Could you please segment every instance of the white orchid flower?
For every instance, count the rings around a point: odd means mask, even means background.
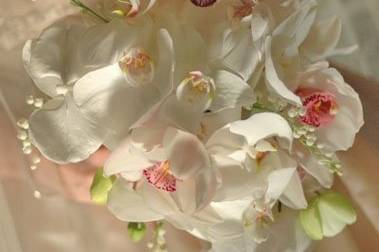
[[[271,113],[260,113],[252,116],[247,120],[232,122],[214,133],[207,142],[207,148],[211,154],[214,162],[219,169],[222,175],[223,184],[216,195],[215,201],[239,199],[251,195],[252,191],[263,186],[269,173],[276,169],[285,168],[296,170],[297,165],[281,148],[289,150],[292,142],[292,131],[286,120],[277,114]],[[298,174],[294,171],[294,184],[298,189],[299,195],[288,200],[282,199],[283,202],[294,208],[303,208],[306,204],[302,191],[300,181]]]
[[[233,122],[218,130],[210,137],[206,144],[206,148],[211,158],[213,165],[220,171],[222,182],[209,206],[223,219],[207,226],[194,224],[193,230],[186,230],[199,237],[214,242],[219,242],[223,240],[231,240],[239,238],[250,232],[254,233],[258,240],[258,235],[264,233],[265,229],[256,228],[260,226],[269,228],[264,221],[269,220],[276,220],[270,211],[279,200],[286,206],[295,209],[303,209],[307,206],[297,168],[297,163],[293,160],[280,148],[289,149],[292,141],[292,131],[286,120],[274,113],[260,113],[252,116],[247,120]],[[249,218],[258,215],[263,218]],[[257,191],[265,192],[258,195]]]
[[[251,235],[251,233],[247,232],[232,239],[225,239],[212,242],[212,248],[209,252],[239,252],[262,251],[278,252],[289,251],[303,252],[308,251],[312,244],[312,241],[303,230],[298,221],[298,212],[284,207],[280,213],[276,212],[275,215],[275,222],[266,229],[267,240],[262,243],[256,243]],[[248,206],[249,202],[247,200],[245,204],[236,201],[232,201],[226,207],[230,209],[234,209],[235,220],[240,220],[241,212],[237,207]]]
[[[271,36],[268,36],[265,42],[265,78],[268,89],[293,104],[301,105],[300,99],[292,92],[294,88],[290,85],[296,77],[297,73],[305,70],[309,65],[334,55],[350,53],[357,48],[354,46],[346,48],[336,49],[341,33],[341,23],[339,19],[335,17],[319,21],[317,14],[318,8],[316,1],[303,1],[299,6],[297,11],[290,16],[276,27]]]
[[[310,30],[316,16],[317,5],[315,1],[303,2],[302,6],[294,13],[279,25],[273,32],[272,36],[268,36],[265,42],[265,77],[267,86],[270,91],[272,91],[290,102],[296,104],[301,105],[301,101],[296,95],[291,92],[287,86],[288,81],[293,79],[300,66],[299,64],[300,58],[297,50],[304,41]]]
[[[235,109],[241,111],[241,107],[250,107],[255,101],[255,95],[253,89],[238,75],[213,64],[208,57],[208,47],[202,36],[192,27],[186,24],[177,24],[173,16],[169,15],[157,15],[156,21],[164,27],[166,27],[172,37],[175,51],[175,68],[172,88],[168,93],[168,95],[161,100],[161,104],[158,110],[162,117],[169,121],[171,125],[195,133],[199,130],[200,122],[205,117],[205,111],[208,115],[219,113],[224,110],[228,110]],[[239,115],[241,112],[235,112]]]
[[[219,65],[228,70],[240,76],[244,80],[254,87],[262,73],[264,65],[264,42],[268,34],[270,34],[277,24],[290,15],[293,11],[297,1],[287,1],[286,4],[280,1],[231,0],[233,1],[221,1],[217,9],[218,13],[226,13],[232,21],[223,21],[228,18],[221,19],[212,31],[207,30],[207,34],[213,34],[211,42],[212,46],[210,52],[210,56],[214,64]]]
[[[353,145],[355,137],[364,123],[362,105],[358,95],[344,80],[340,73],[336,69],[328,68],[327,64],[316,64],[307,71],[299,74],[295,82],[291,84],[297,94],[300,98],[305,109],[304,116],[299,116],[299,120],[306,126],[312,127],[314,132],[315,145],[320,146],[324,152],[330,153],[348,149]],[[309,153],[300,146],[296,146],[298,159],[306,171],[317,179],[321,185],[328,188],[332,187],[333,179],[332,173],[315,157]]]
[[[109,148],[114,149],[122,139],[126,137],[131,126],[135,123],[168,93],[172,88],[172,82],[175,66],[174,51],[172,39],[169,33],[164,29],[160,29],[150,32],[147,36],[127,35],[135,38],[125,45],[124,54],[114,63],[87,74],[79,81],[74,88],[74,98],[79,107],[87,113],[91,119],[101,126],[105,127],[107,131],[104,142]],[[142,28],[135,27],[136,31]]]
[[[192,233],[200,238],[208,240],[214,244],[223,243],[233,243],[234,240],[241,242],[240,246],[249,248],[271,246],[269,245],[264,245],[267,240],[271,240],[272,236],[281,235],[274,233],[278,232],[277,227],[282,220],[282,212],[291,211],[288,207],[282,206],[280,211],[277,210],[278,206],[278,200],[282,201],[281,199],[287,191],[295,192],[299,187],[293,187],[294,183],[294,175],[297,170],[288,168],[274,170],[268,174],[264,185],[252,191],[250,196],[236,200],[218,201],[211,202],[210,206],[223,221],[219,221],[205,228],[197,225]],[[246,248],[240,251],[252,251]],[[301,197],[305,197],[299,194]]]
[[[129,138],[114,152],[106,163],[104,171],[106,175],[121,174],[109,195],[108,207],[115,216],[124,221],[140,221],[144,222],[165,219],[182,229],[191,229],[193,222],[203,225],[200,223],[217,221],[218,217],[212,210],[207,207],[219,185],[218,174],[213,165],[205,147],[197,137],[189,133],[173,128],[138,128],[133,130]]]
[[[30,118],[30,135],[36,147],[48,158],[59,163],[72,162],[77,162],[86,158],[92,153],[104,142],[107,129],[106,121],[98,121],[93,118],[93,111],[88,110],[80,101],[85,102],[84,89],[93,94],[99,93],[105,88],[98,84],[100,80],[93,80],[89,85],[82,88],[76,87],[87,78],[86,74],[117,61],[122,57],[122,53],[135,41],[137,37],[144,36],[150,32],[149,24],[144,24],[143,27],[125,25],[115,20],[108,24],[102,24],[86,27],[80,17],[70,16],[54,24],[43,31],[39,38],[27,42],[24,49],[23,58],[26,69],[37,87],[50,98],[41,109],[35,111]],[[96,113],[99,118],[109,113],[109,106],[104,106]],[[130,113],[139,114],[140,110],[135,110]]]
[[[321,68],[301,73],[294,84],[295,92],[301,99],[306,111],[305,115],[301,117],[302,122],[316,128],[315,133],[319,142],[325,145],[325,149],[329,151],[337,151],[346,150],[350,148],[354,142],[355,136],[363,125],[363,108],[358,94],[344,80],[341,74],[336,69],[320,67]]]

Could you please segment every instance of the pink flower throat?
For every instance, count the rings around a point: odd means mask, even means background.
[[[154,186],[158,189],[163,190],[169,192],[175,192],[176,190],[176,183],[177,179],[171,174],[170,169],[169,161],[165,161],[156,163],[154,166],[147,168],[143,170],[143,174],[145,177],[148,183],[152,184]]]
[[[338,111],[338,107],[335,96],[328,92],[320,90],[308,88],[301,88],[296,91],[296,94],[301,98],[303,105],[306,109],[306,114],[300,118],[303,123],[316,127],[321,127],[326,125],[330,123],[335,117]]]

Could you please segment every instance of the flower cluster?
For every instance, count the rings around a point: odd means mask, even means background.
[[[112,152],[104,167],[104,176],[96,176],[96,185],[107,179],[105,204],[119,220],[135,223],[130,227],[145,227],[140,223],[157,222],[160,229],[163,220],[212,244],[211,251],[306,251],[311,239],[333,236],[355,221],[355,213],[346,199],[330,190],[334,173],[342,175],[342,167],[335,153],[350,148],[363,122],[362,107],[358,96],[336,69],[330,67],[326,59],[332,55],[348,53],[352,48],[337,48],[341,30],[339,18],[320,19],[316,0],[105,0],[92,8],[77,0],[72,3],[84,11],[83,15],[65,17],[44,30],[39,37],[26,43],[23,54],[25,68],[46,101],[32,113],[28,122],[28,139],[47,158],[58,163],[78,162],[85,159],[103,145]],[[162,232],[157,230],[160,241],[149,245],[157,251],[165,251]]]

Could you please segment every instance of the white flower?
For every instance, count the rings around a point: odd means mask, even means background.
[[[305,233],[297,220],[298,216],[297,212],[284,207],[281,212],[276,214],[275,222],[270,227],[267,231],[268,233],[268,237],[267,241],[259,244],[255,242],[250,233],[246,233],[243,235],[230,239],[226,239],[213,242],[211,252],[240,252],[263,251],[277,252],[290,251],[302,252],[309,251],[312,241]],[[240,219],[240,212],[237,208],[246,206],[250,203],[247,200],[245,204],[233,200],[228,206],[224,206],[230,209],[234,206],[236,219]]]
[[[325,66],[321,65],[315,65],[315,68],[299,74],[296,80],[292,85],[296,93],[301,99],[306,111],[305,115],[301,119],[304,123],[316,128],[315,132],[318,142],[322,143],[325,149],[332,152],[346,150],[352,146],[355,136],[363,125],[363,110],[361,102],[357,93],[346,83],[341,75],[336,69]]]
[[[120,140],[126,137],[132,122],[137,121],[141,115],[140,112],[149,112],[154,104],[160,104],[159,109],[164,115],[165,119],[175,126],[195,133],[198,129],[200,121],[207,109],[213,112],[225,109],[249,106],[255,101],[255,97],[250,86],[239,77],[227,71],[208,65],[206,45],[200,34],[190,26],[175,23],[171,16],[156,16],[154,26],[163,28],[156,33],[152,32],[147,37],[138,37],[130,44],[123,57],[118,62],[88,74],[79,81],[74,89],[74,97],[79,106],[84,109],[99,123],[106,122],[108,131],[105,143],[112,149],[119,144]]]
[[[272,36],[268,36],[265,42],[265,74],[266,84],[269,90],[272,91],[290,102],[297,104],[301,104],[300,100],[296,95],[291,92],[287,86],[287,82],[293,79],[296,73],[302,65],[299,65],[300,61],[300,57],[298,52],[299,48],[304,41],[315,19],[317,5],[315,1],[303,2],[302,6],[294,13],[279,25],[273,32]]]
[[[191,232],[199,237],[210,241],[216,246],[220,243],[231,243],[238,239],[241,247],[247,247],[240,251],[250,251],[255,247],[268,247],[273,246],[273,235],[281,246],[287,246],[290,242],[281,240],[276,237],[284,234],[279,233],[278,227],[284,218],[295,223],[295,215],[293,218],[283,217],[287,211],[293,212],[287,207],[283,205],[280,213],[277,209],[278,207],[277,202],[288,191],[293,190],[294,193],[299,188],[294,186],[294,175],[297,171],[293,169],[286,168],[274,170],[267,177],[266,185],[251,191],[251,196],[235,200],[212,202],[210,206],[224,221],[215,223],[207,228],[199,227],[195,227],[196,232]],[[296,226],[297,232],[304,233],[299,227]]]
[[[207,206],[219,185],[218,174],[212,164],[205,147],[196,136],[174,128],[139,128],[133,130],[130,136],[110,157],[105,166],[105,175],[121,174],[109,195],[108,206],[111,212],[120,219],[126,221],[141,221],[146,222],[161,219],[166,219],[181,228],[190,230],[194,223],[217,221],[217,216]]]
[[[77,162],[86,158],[92,153],[103,143],[107,129],[91,118],[90,112],[78,106],[76,100],[73,96],[73,90],[86,74],[92,71],[116,61],[121,56],[127,45],[135,39],[131,34],[135,35],[149,31],[148,26],[145,30],[141,27],[131,28],[115,20],[108,24],[101,24],[86,28],[81,18],[70,16],[54,24],[43,31],[39,38],[27,42],[24,48],[23,58],[26,69],[37,87],[50,98],[41,109],[35,111],[30,118],[30,134],[36,147],[48,158],[59,163],[70,162]],[[91,92],[96,93],[101,87],[96,88],[96,83],[91,83]],[[108,110],[104,106],[102,110]]]
[[[296,94],[300,97],[305,109],[305,116],[300,116],[299,120],[306,126],[314,127],[314,137],[316,141],[315,145],[322,146],[322,151],[326,153],[333,153],[337,151],[346,150],[352,146],[354,142],[355,136],[363,125],[363,110],[361,102],[357,93],[346,83],[341,75],[336,69],[330,68],[324,64],[316,64],[314,67],[305,72],[299,74],[296,80],[292,84]],[[328,169],[315,157],[299,146],[296,148],[299,160],[303,167],[325,187],[331,187],[333,180],[332,175]]]
[[[296,77],[297,73],[305,70],[310,65],[333,55],[350,53],[355,47],[336,49],[341,33],[341,23],[339,19],[335,17],[319,21],[317,18],[317,1],[310,0],[302,2],[294,13],[276,27],[271,36],[267,37],[265,43],[265,78],[268,89],[291,103],[301,105],[301,101],[292,91],[291,83]]]
[[[242,236],[251,231],[257,235],[265,229],[254,229],[261,224],[256,222],[260,219],[252,219],[247,217],[262,215],[262,221],[267,219],[274,220],[270,212],[273,206],[279,200],[288,207],[296,209],[301,209],[307,206],[299,176],[297,172],[297,163],[288,156],[281,148],[290,148],[292,140],[292,131],[285,119],[275,113],[262,113],[251,116],[248,120],[233,122],[214,133],[205,144],[213,164],[221,174],[222,183],[210,205],[223,220],[205,227],[194,225],[195,229],[191,231],[195,235],[214,242],[229,239],[235,239]],[[259,195],[254,192],[261,191],[265,193]]]
[[[255,95],[253,89],[238,75],[213,63],[209,55],[209,48],[203,37],[192,26],[185,24],[178,24],[172,15],[159,15],[154,19],[168,30],[173,39],[173,43],[175,51],[175,63],[174,76],[172,80],[172,86],[167,95],[162,98],[159,113],[164,114],[164,118],[176,127],[195,133],[199,130],[200,124],[205,112],[209,115],[225,110],[232,109],[241,110],[242,107],[250,107],[255,101]],[[254,67],[246,63],[246,67]]]
[[[135,123],[168,93],[172,89],[175,64],[173,42],[169,33],[164,29],[148,29],[145,34],[143,27],[133,26],[127,36],[132,39],[127,43],[125,43],[123,53],[114,63],[89,73],[79,80],[74,88],[73,94],[75,101],[78,105],[98,127],[104,127],[106,131],[104,142],[110,149],[114,149],[128,133],[131,126]]]
[[[125,202],[126,192],[140,195],[147,206],[139,206],[151,216],[151,212],[158,212],[160,218],[164,218],[187,230],[191,230],[196,223],[188,224],[185,219],[195,216],[213,224],[220,220],[212,212],[210,208],[200,211],[212,200],[218,186],[218,168],[223,175],[223,185],[217,192],[216,200],[229,200],[244,197],[251,195],[254,188],[260,188],[266,184],[265,179],[272,170],[286,167],[290,174],[286,192],[279,195],[282,201],[291,207],[302,208],[306,204],[302,192],[296,172],[296,163],[282,155],[270,155],[262,160],[260,167],[255,169],[254,173],[242,168],[240,162],[224,162],[221,158],[229,148],[234,150],[229,153],[235,153],[244,150],[243,142],[250,143],[252,148],[261,140],[275,135],[283,137],[284,144],[289,146],[292,133],[284,119],[277,115],[271,113],[256,115],[249,120],[232,123],[229,127],[238,134],[246,134],[246,141],[236,142],[238,135],[231,137],[225,134],[229,126],[220,130],[213,134],[205,145],[194,135],[174,128],[167,128],[167,124],[157,118],[158,112],[151,116],[141,124],[139,128],[134,128],[126,141],[111,156],[105,166],[105,175],[121,174],[124,186],[122,190],[116,188],[110,197],[108,204],[111,211],[119,218],[126,221],[137,221],[135,215],[131,212],[134,208],[128,204],[121,204],[118,202]],[[272,145],[262,143],[259,150],[273,149]],[[262,127],[268,123],[277,126],[272,128]],[[211,217],[199,217],[205,214]],[[196,226],[204,227],[204,223]],[[129,189],[125,190],[129,182]],[[134,187],[130,183],[134,181]],[[253,133],[249,133],[251,129]]]

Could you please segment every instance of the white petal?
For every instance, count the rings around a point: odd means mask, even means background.
[[[178,100],[175,95],[170,95],[167,99],[162,105],[160,112],[160,116],[169,124],[174,126],[178,128],[184,129],[190,132],[195,133],[199,129],[201,120],[203,115],[204,111],[197,106],[193,106],[193,105],[187,102],[182,100]]]
[[[156,72],[155,77],[153,81],[156,86],[161,93],[162,97],[164,97],[173,89],[174,83],[173,84],[174,78],[174,72],[176,63],[175,60],[175,55],[173,42],[171,37],[167,30],[162,29],[158,33],[157,38],[158,60],[156,64]]]
[[[192,214],[197,210],[197,206],[195,197],[196,189],[195,180],[193,179],[185,179],[187,180],[177,181],[176,186],[176,191],[171,193],[171,198],[175,201],[177,206],[181,213],[188,214],[188,215]]]
[[[102,143],[104,132],[90,121],[75,104],[70,96],[64,97],[57,97],[49,101],[40,109],[35,111],[30,118],[30,136],[35,146],[49,159],[58,163],[78,162],[85,159],[99,148]]]
[[[212,249],[208,252],[245,252],[256,251],[258,244],[253,241],[252,237],[247,238],[243,235],[241,236],[231,240],[220,240],[212,243]],[[264,251],[268,251],[273,252],[272,250],[262,250]]]
[[[282,194],[286,188],[294,173],[296,172],[296,168],[284,168],[286,169],[281,169],[275,170],[269,175],[268,180],[268,188],[266,194],[266,201],[276,201]]]
[[[225,222],[211,226],[206,233],[208,240],[218,240],[218,241],[234,239],[240,237],[244,234],[244,230],[242,220],[244,210],[251,204],[251,199],[246,199],[242,200],[230,201],[216,202],[212,202],[211,206],[216,212]]]
[[[227,109],[213,113],[205,113],[203,119],[202,118],[203,131],[202,138],[203,136],[205,142],[214,132],[220,129],[229,123],[236,121],[241,119],[241,108],[235,108],[231,109]]]
[[[204,41],[201,35],[193,27],[189,25],[183,24],[179,26],[177,24],[177,20],[173,19],[175,20],[171,20],[169,31],[172,36],[174,42],[175,48],[175,56],[177,64],[175,74],[176,85],[178,85],[185,77],[189,72],[196,71],[200,71],[204,72],[205,68],[203,63],[207,61],[206,57],[207,55],[207,46]]]
[[[238,121],[230,124],[230,130],[232,133],[240,135],[246,137],[247,143],[251,146],[255,145],[259,141],[266,138],[277,136],[281,138],[286,141],[287,147],[290,147],[292,142],[292,132],[291,128],[285,119],[279,115],[274,113],[259,113],[252,116],[246,120]]]
[[[269,8],[266,4],[262,3],[257,5],[254,9],[254,15],[252,15],[251,20],[251,26],[253,41],[256,42],[259,40],[269,31],[270,27],[270,22],[273,18]]]
[[[193,221],[195,221],[199,224],[212,225],[216,223],[220,223],[223,221],[222,218],[218,214],[211,206],[207,206],[207,207],[198,212],[193,215]]]
[[[144,40],[150,40],[152,35],[152,22],[148,19],[144,19],[135,24],[131,25],[118,19],[114,19],[110,22],[105,24],[99,24],[86,29],[77,39],[74,54],[70,58],[69,70],[74,74],[77,79],[89,72],[97,69],[117,62],[125,53],[129,49],[133,46],[150,47]],[[148,50],[150,48],[144,48]]]
[[[75,45],[80,34],[84,32],[85,27],[79,17],[70,16],[55,23],[43,31],[39,38],[31,42],[27,42],[24,51],[24,64],[28,72],[38,88],[47,95],[52,96],[56,96],[56,86],[66,84],[66,79],[71,79],[71,75],[67,71],[69,67],[65,63],[69,61],[73,53]]]
[[[308,173],[316,179],[323,187],[327,188],[331,188],[333,184],[334,178],[333,174],[332,174],[328,168],[323,165],[319,164],[318,159],[313,156],[309,154],[308,150],[306,150],[302,147],[296,147],[296,149],[301,148],[300,150],[297,150],[298,155],[297,159],[300,164],[306,171]]]
[[[118,20],[114,20],[107,24],[98,24],[88,28],[84,24],[80,17],[70,16],[57,22],[45,30],[38,39],[33,40],[31,44],[26,44],[25,51],[30,51],[26,55],[24,52],[24,63],[28,72],[40,90],[50,96],[56,95],[56,86],[61,85],[73,84],[86,73],[117,61],[127,49],[134,44],[137,39],[141,39],[149,34],[149,22],[139,22],[143,24],[133,26],[129,26]],[[141,25],[145,29],[138,29]]]
[[[340,20],[336,15],[334,17],[321,21],[313,25],[311,29],[310,33],[307,38],[302,45],[300,49],[302,54],[306,55],[310,59],[313,61],[318,60],[324,57],[329,54],[332,50],[336,48],[340,38],[342,29],[342,24]]]
[[[220,171],[222,183],[220,187],[217,191],[214,199],[213,200],[217,202],[221,201],[230,200],[236,200],[251,195],[252,191],[260,184],[255,183],[256,181],[256,174],[250,172],[245,169],[240,165],[236,163],[228,162],[222,157],[218,156],[214,156],[212,160],[213,165]]]
[[[204,169],[198,173],[196,177],[194,178],[195,182],[195,190],[196,188],[195,194],[195,198],[196,206],[197,210],[202,209],[208,205],[209,203],[214,197],[218,188],[220,188],[221,184],[221,176],[217,168],[212,165],[209,169]]]
[[[145,182],[143,184],[141,189],[142,195],[146,203],[150,208],[159,213],[162,215],[167,216],[173,215],[180,211],[178,207],[178,206],[174,200],[171,195],[171,193],[158,189],[154,186],[149,183]]]
[[[247,81],[251,76],[262,59],[262,53],[253,41],[251,34],[249,26],[241,25],[238,29],[234,30],[228,29],[223,31],[222,35],[216,39],[214,43],[214,48],[211,48],[211,57],[215,62],[219,62],[227,69],[232,71],[240,76],[243,80]]]
[[[295,252],[304,252],[309,251],[312,241],[305,233],[300,225],[298,221],[298,211],[294,211],[288,208],[283,208],[280,214],[278,214],[276,218],[274,223],[269,227],[270,234],[269,239],[265,242],[259,245],[258,249],[259,251],[282,252],[284,251],[289,252],[297,251]]]
[[[170,168],[174,176],[180,179],[185,180],[193,176],[199,172],[203,169],[210,169],[210,161],[206,150],[204,146],[197,137],[191,134],[173,128],[169,128],[166,132],[163,145],[166,150],[167,156],[170,162]]]
[[[216,111],[228,108],[248,107],[252,105],[255,101],[255,97],[252,89],[248,84],[239,77],[227,71],[222,70],[215,73],[214,79],[216,87],[216,93],[210,109],[211,111]]]
[[[266,39],[265,46],[265,71],[266,83],[270,89],[274,91],[279,95],[291,102],[295,104],[301,105],[301,103],[300,98],[293,93],[279,77],[274,63],[271,50],[272,50],[272,39],[273,38],[269,37]]]
[[[304,192],[300,178],[298,173],[296,172],[295,172],[292,177],[287,186],[285,190],[279,199],[283,204],[293,209],[305,209],[307,206],[307,202],[305,198]]]
[[[104,171],[105,175],[110,176],[116,174],[122,173],[124,177],[131,181],[135,181],[139,180],[142,175],[142,170],[147,168],[153,165],[147,158],[144,152],[140,149],[134,146],[130,138],[129,138],[120,145],[111,155],[106,162],[104,167]]]
[[[118,178],[114,184],[108,196],[108,200],[107,205],[109,210],[119,219],[123,221],[132,222],[146,222],[157,221],[163,219],[164,217],[150,209],[148,205],[144,201],[140,193],[131,188],[122,178]]]
[[[210,154],[219,155],[226,157],[237,151],[242,149],[246,142],[246,141],[242,135],[238,135],[231,132],[230,129],[230,124],[229,124],[218,130],[211,136],[206,144],[207,149]]]
[[[277,27],[273,33],[274,36],[286,36],[294,39],[293,42],[293,46],[297,48],[300,46],[308,35],[316,16],[317,8],[317,3],[315,0],[312,0],[301,3],[296,12],[295,12],[285,20]]]
[[[160,96],[159,92],[154,86],[149,84],[138,87],[132,87],[127,85],[122,73],[117,63],[89,73],[78,81],[74,88],[74,97],[75,101],[83,112],[94,122],[107,130],[107,135],[105,141],[109,148],[113,148],[118,145],[121,140],[126,137],[131,126],[145,114],[158,100]]]

